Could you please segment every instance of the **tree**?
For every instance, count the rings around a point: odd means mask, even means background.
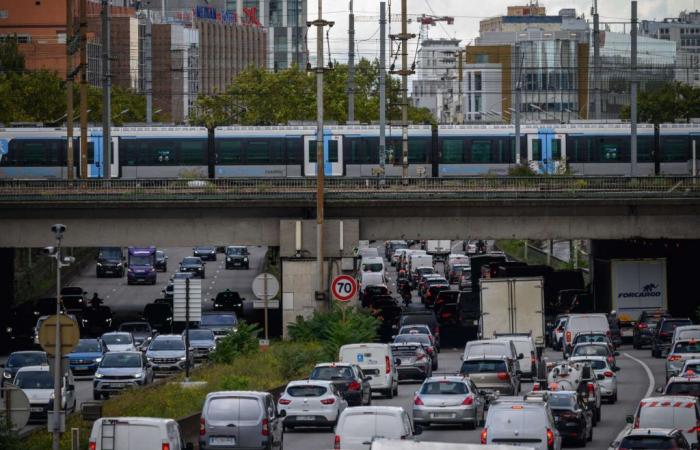
[[[25,68],[25,59],[22,53],[18,49],[16,36],[14,37],[6,38],[0,42],[0,72],[5,73],[15,72],[18,73],[24,72]]]

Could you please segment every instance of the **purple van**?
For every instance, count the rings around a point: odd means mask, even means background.
[[[154,266],[155,262],[156,247],[153,246],[145,248],[128,247],[128,263],[127,280],[129,285],[139,283],[147,283],[156,285],[157,273]]]

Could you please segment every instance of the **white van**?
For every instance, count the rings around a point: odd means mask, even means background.
[[[403,440],[411,440],[422,431],[419,427],[415,430],[408,415],[402,407],[380,406],[366,406],[360,407],[346,408],[341,414],[336,427],[334,450],[365,450],[369,448],[373,440],[379,437]]]
[[[357,254],[360,258],[373,257],[379,257],[379,254],[377,248],[371,247],[365,247],[363,248],[359,248]]]
[[[383,272],[365,272],[360,274],[359,282],[360,286],[360,291],[363,292],[367,286],[381,286],[386,285],[387,280]]]
[[[523,378],[533,379],[537,376],[538,370],[537,350],[535,345],[534,340],[531,336],[519,335],[497,335],[496,340],[509,341],[513,343],[518,355],[523,354],[524,356],[522,359],[518,360],[518,366]]]
[[[193,450],[195,446],[191,443],[183,444],[178,423],[172,419],[137,417],[113,417],[111,418],[101,418],[94,422],[89,440],[89,449],[94,450],[123,450],[144,449]]]
[[[609,323],[606,314],[570,314],[564,330],[564,352],[566,356],[571,353],[573,340],[577,334],[585,332],[601,332],[610,336]]]
[[[384,260],[380,257],[362,257],[360,264],[360,273],[366,273],[370,272],[375,273],[380,273],[384,274],[385,270]]]
[[[627,423],[633,423],[634,428],[654,428],[677,429],[682,431],[689,444],[693,445],[699,442],[698,436],[697,425],[700,421],[700,407],[697,398],[692,396],[669,396],[665,395],[660,397],[652,397],[642,399],[639,404],[634,416],[627,416]]]
[[[504,340],[489,339],[485,340],[477,340],[471,341],[466,344],[462,359],[465,361],[471,357],[480,357],[484,356],[499,357],[505,357],[510,359],[513,361],[524,358],[525,355],[519,354],[517,352],[515,346],[511,340]]]
[[[487,445],[458,443],[428,442],[422,441],[420,442],[414,441],[379,439],[372,442],[371,450],[513,450],[513,446],[499,445]],[[523,447],[519,446],[517,450],[533,450],[532,447]]]
[[[427,254],[425,250],[415,249],[408,249],[407,251],[403,253],[402,258],[400,261],[400,268],[404,269],[404,270],[408,269],[409,262],[412,255],[425,255]]]
[[[339,351],[339,361],[346,363],[357,364],[365,375],[371,376],[370,384],[372,392],[380,392],[389,399],[398,394],[398,373],[390,344],[374,343],[361,343],[359,344],[350,344],[342,346]]]
[[[430,255],[423,255],[420,254],[416,255],[409,255],[409,262],[408,273],[413,274],[418,267],[433,267],[433,257]]]

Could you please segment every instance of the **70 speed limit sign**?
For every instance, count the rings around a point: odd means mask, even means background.
[[[358,287],[355,279],[347,275],[341,275],[333,279],[331,289],[333,295],[339,302],[348,302],[356,295]]]

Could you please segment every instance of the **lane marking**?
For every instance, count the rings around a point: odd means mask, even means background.
[[[639,359],[633,356],[628,353],[623,353],[623,355],[631,359],[641,365],[645,371],[647,375],[649,381],[649,385],[646,393],[644,398],[650,397],[654,391],[655,381],[654,375],[649,367],[646,363]]]

